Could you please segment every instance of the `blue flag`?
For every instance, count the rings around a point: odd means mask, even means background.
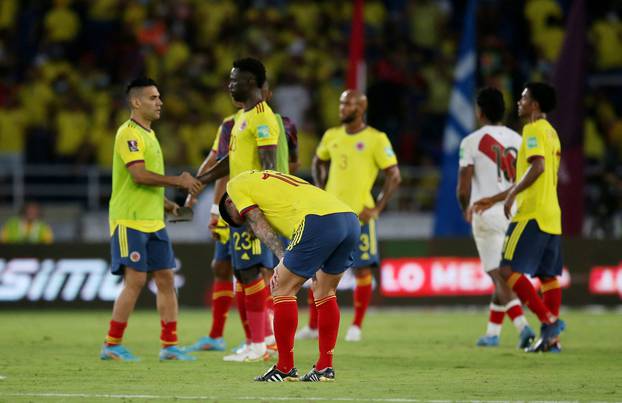
[[[476,40],[475,25],[477,0],[469,0],[464,18],[463,32],[458,53],[458,61],[454,73],[454,81],[443,139],[443,158],[441,170],[441,182],[437,195],[434,232],[435,236],[460,236],[470,234],[470,227],[463,217],[456,196],[459,156],[459,148],[461,140],[475,129],[475,113],[474,109],[476,60]]]

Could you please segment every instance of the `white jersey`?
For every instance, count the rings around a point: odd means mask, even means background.
[[[502,125],[496,126],[486,125],[464,138],[460,146],[460,158],[459,163],[460,167],[474,165],[474,173],[472,178],[471,189],[470,205],[484,197],[489,197],[506,190],[514,183],[516,172],[516,159],[522,139],[518,133]]]

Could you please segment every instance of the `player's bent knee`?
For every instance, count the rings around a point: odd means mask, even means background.
[[[153,277],[156,284],[158,290],[162,290],[174,288],[174,272],[170,269],[164,269],[153,272]]]
[[[257,279],[261,278],[261,272],[259,266],[254,266],[248,269],[240,270],[234,270],[234,274],[237,280],[242,284],[250,284],[257,280]]]

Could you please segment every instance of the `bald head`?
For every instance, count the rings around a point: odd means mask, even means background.
[[[341,123],[348,124],[358,121],[362,121],[368,104],[366,95],[357,90],[350,89],[343,92],[340,97],[340,107],[339,112]]]

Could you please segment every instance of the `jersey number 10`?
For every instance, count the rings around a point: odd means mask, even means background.
[[[490,135],[486,134],[481,138],[478,148],[480,152],[481,152],[493,161],[497,167],[497,175],[499,182],[504,178],[508,181],[514,181],[516,176],[516,159],[518,151],[513,147],[505,147]]]

